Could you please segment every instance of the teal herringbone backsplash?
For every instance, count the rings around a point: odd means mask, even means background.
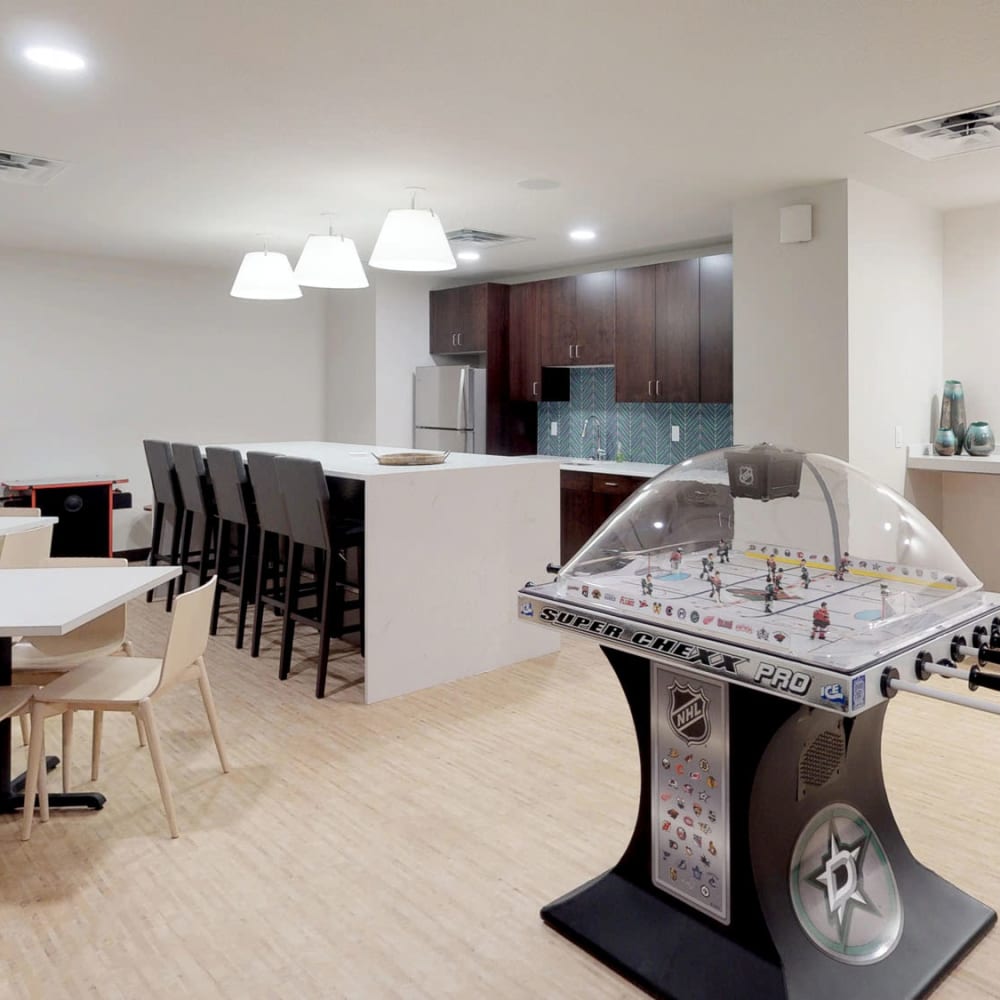
[[[733,444],[731,404],[666,403],[616,403],[614,396],[614,369],[609,367],[593,368],[581,367],[570,369],[570,402],[543,402],[538,405],[538,453],[566,457],[590,457],[594,446],[591,432],[583,439],[582,435],[585,419],[594,414],[600,422],[604,447],[609,459],[614,459],[620,442],[624,460],[660,464],[673,464],[695,455]],[[671,425],[680,427],[680,442],[671,442]],[[549,434],[552,421],[558,422],[558,436]]]

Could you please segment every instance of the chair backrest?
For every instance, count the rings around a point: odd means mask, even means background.
[[[250,489],[246,468],[242,455],[238,450],[218,447],[205,447],[205,458],[214,491],[216,504],[219,516],[224,520],[245,525],[250,523],[248,499],[247,495]]]
[[[206,491],[206,469],[200,446],[183,443],[174,443],[172,447],[175,467],[183,503],[186,509],[205,515],[212,512],[208,495]]]
[[[247,461],[250,480],[254,493],[261,530],[287,536],[289,531],[287,514],[277,476],[276,461],[279,456],[273,453],[263,452],[247,452]]]
[[[155,501],[162,504],[180,509],[182,504],[174,463],[172,448],[169,442],[147,438],[143,443]]]
[[[183,676],[188,667],[204,654],[209,637],[213,600],[218,578],[213,576],[207,583],[194,590],[177,596],[174,603],[173,617],[161,668],[160,678],[156,688],[157,692],[165,691]]]
[[[49,558],[52,536],[53,524],[45,524],[27,530],[5,534],[0,541],[0,569],[37,568],[43,566]]]
[[[35,517],[40,516],[41,512],[40,508],[9,506],[0,506],[0,517]]]
[[[311,459],[288,457],[280,457],[275,460],[278,481],[288,518],[289,535],[294,542],[328,550],[330,546],[329,527],[330,495],[321,463]]]
[[[121,644],[125,639],[127,624],[127,606],[123,604],[61,636],[35,636],[30,639],[31,645],[47,656],[63,656],[99,650],[112,645]],[[126,558],[90,557],[51,557],[42,565],[51,569],[94,568],[120,568],[129,566]]]

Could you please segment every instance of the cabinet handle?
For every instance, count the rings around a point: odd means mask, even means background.
[[[660,396],[660,392],[661,380],[656,380],[656,396],[658,397]]]
[[[456,335],[452,332],[451,338],[451,342],[452,346],[456,346]]]
[[[605,480],[604,485],[610,487],[618,487],[620,484],[616,482],[612,481],[606,481]]]
[[[573,345],[569,345],[569,358],[572,359],[574,355],[573,354]]]
[[[578,359],[580,359],[580,345],[576,345],[575,350],[576,351],[575,356]]]
[[[648,383],[648,394],[649,396],[653,396],[653,382],[651,379]]]
[[[532,381],[532,396],[538,395],[538,381]]]
[[[460,333],[456,334],[457,340],[457,345],[460,346],[462,345],[462,335],[463,334]]]

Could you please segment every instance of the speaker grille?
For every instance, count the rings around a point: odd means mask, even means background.
[[[799,761],[799,789],[798,798],[802,799],[809,791],[821,787],[833,778],[839,775],[845,752],[845,742],[842,723],[838,722],[836,728],[821,732],[805,747]]]

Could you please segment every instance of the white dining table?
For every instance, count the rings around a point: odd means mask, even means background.
[[[9,687],[12,682],[12,641],[14,637],[51,636],[63,635],[136,597],[180,575],[180,568],[171,566],[147,567],[0,569],[0,687]],[[11,720],[0,723],[0,813],[10,813],[23,806],[23,797],[11,781]],[[99,792],[51,794],[51,808],[101,808],[106,800]],[[36,526],[42,518],[29,518]]]
[[[54,516],[7,516],[0,518],[0,539],[4,535],[22,531],[48,524],[54,524],[58,522],[58,518]]]

